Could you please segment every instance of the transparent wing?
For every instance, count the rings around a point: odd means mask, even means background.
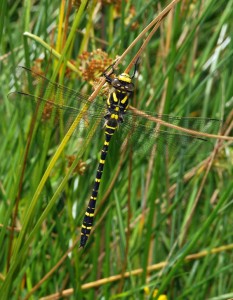
[[[66,87],[50,81],[45,77],[31,70],[24,67],[17,67],[17,82],[18,88],[16,92],[11,92],[8,96],[9,100],[14,103],[14,105],[19,106],[24,111],[28,109],[28,111],[32,110],[36,111],[36,120],[44,125],[56,128],[59,122],[63,122],[65,130],[68,129],[78,114],[83,111],[87,105],[88,109],[84,115],[80,124],[79,127],[88,127],[91,121],[96,120],[102,120],[106,111],[106,107],[105,103],[101,97],[97,97],[93,103],[88,101],[88,95],[82,94]]]
[[[8,98],[16,103],[16,105],[20,104],[28,106],[32,103],[34,111],[37,108],[37,116],[41,123],[48,123],[55,128],[57,124],[62,121],[67,130],[78,114],[88,105],[88,108],[79,127],[88,127],[91,122],[103,122],[106,111],[106,105],[102,98],[98,96],[92,104],[88,100],[89,96],[50,81],[45,77],[31,70],[24,67],[18,67],[17,77],[19,90],[9,94]],[[164,151],[164,148],[169,149],[174,154],[181,149],[185,149],[186,153],[198,151],[209,151],[213,146],[210,140],[204,137],[199,137],[189,132],[183,133],[172,128],[167,127],[163,125],[159,125],[151,119],[155,117],[168,123],[196,131],[211,133],[217,133],[220,127],[222,122],[216,119],[187,117],[179,117],[167,115],[161,115],[150,112],[143,112],[143,115],[139,115],[132,111],[128,110],[124,117],[124,121],[119,127],[117,134],[117,139],[122,141],[128,138],[138,152],[142,152],[146,151],[156,144],[158,149]]]
[[[169,150],[169,153],[177,155],[178,152],[182,150],[184,155],[191,155],[195,153],[195,151],[202,152],[209,152],[213,147],[213,141],[203,135],[203,137],[198,136],[190,132],[182,132],[164,125],[161,125],[152,120],[154,117],[167,123],[185,128],[189,130],[194,130],[199,132],[217,134],[221,126],[222,122],[221,120],[208,118],[180,117],[165,115],[153,114],[150,112],[143,112],[143,116],[136,114],[132,111],[130,111],[125,115],[121,130],[122,132],[122,137],[127,138],[138,152],[144,152],[150,149],[156,143],[158,151],[164,151],[165,149]]]

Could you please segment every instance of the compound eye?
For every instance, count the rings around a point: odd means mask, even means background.
[[[128,83],[125,85],[125,89],[126,89],[131,92],[134,91],[134,84],[132,83]]]
[[[121,85],[120,81],[116,78],[114,79],[113,79],[111,84],[112,84],[113,87],[121,87]]]

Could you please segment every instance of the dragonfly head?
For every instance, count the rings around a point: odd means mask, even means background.
[[[119,90],[124,92],[126,91],[132,93],[134,90],[134,84],[132,83],[132,79],[129,74],[125,73],[122,73],[115,78],[110,81],[111,85],[119,91]]]
[[[117,79],[125,83],[131,83],[132,81],[132,79],[129,74],[125,73],[120,74],[117,78],[119,78]]]

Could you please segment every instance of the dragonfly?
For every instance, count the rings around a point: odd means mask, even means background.
[[[110,88],[107,97],[97,96],[92,103],[89,100],[89,96],[51,81],[44,76],[36,72],[25,67],[18,67],[20,76],[18,78],[18,87],[22,89],[15,91],[9,94],[8,98],[15,101],[20,97],[23,103],[30,101],[36,107],[43,107],[40,111],[41,122],[48,122],[54,126],[62,120],[69,127],[75,118],[82,110],[84,106],[88,104],[88,109],[83,118],[83,127],[88,126],[88,119],[96,122],[100,122],[100,128],[104,133],[104,141],[91,194],[82,223],[81,230],[80,247],[85,247],[93,226],[97,199],[102,176],[111,141],[113,140],[113,136],[117,136],[116,141],[130,141],[138,153],[145,153],[150,150],[153,145],[156,145],[159,150],[169,149],[172,154],[176,154],[180,149],[184,149],[184,153],[192,153],[196,156],[196,152],[201,150],[202,145],[208,145],[213,146],[209,139],[194,134],[193,131],[200,131],[204,133],[216,133],[220,128],[222,121],[218,119],[210,118],[188,117],[182,117],[158,114],[148,111],[144,111],[141,115],[129,109],[130,100],[133,96],[135,87],[133,82],[136,71],[136,64],[133,74],[123,73],[116,76],[114,67],[112,65],[107,68],[103,74],[107,83]],[[189,129],[184,133],[179,132],[174,128],[164,126],[153,121],[153,117],[170,124]],[[31,79],[30,84],[26,84],[29,77]]]

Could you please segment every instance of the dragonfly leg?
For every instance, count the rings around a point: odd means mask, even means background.
[[[102,76],[103,76],[105,77],[107,82],[111,84],[112,80],[113,79],[109,76],[112,75],[115,71],[114,66],[117,61],[117,59],[115,62],[108,67],[107,68],[102,74]],[[110,71],[112,72],[107,75],[107,72],[111,69],[113,69]]]

